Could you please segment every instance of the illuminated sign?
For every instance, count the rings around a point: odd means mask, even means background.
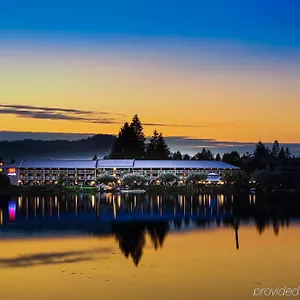
[[[14,168],[9,168],[8,171],[8,175],[11,176],[15,176],[16,174],[16,169]]]
[[[12,221],[15,220],[16,214],[16,201],[9,201],[8,206],[9,215],[9,219]]]

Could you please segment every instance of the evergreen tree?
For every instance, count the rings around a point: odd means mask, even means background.
[[[278,153],[279,155],[280,149],[279,143],[276,139],[273,144],[271,153],[274,158],[278,158]]]
[[[199,152],[195,155],[194,155],[192,159],[195,160],[214,160],[214,156],[212,152],[209,149],[203,148],[201,152]]]
[[[98,159],[97,154],[95,154],[92,159],[93,160],[97,160]]]
[[[255,158],[260,160],[264,160],[268,158],[270,153],[269,149],[260,141],[259,141],[256,146],[255,150],[254,151],[254,156]]]
[[[292,156],[290,151],[288,147],[286,147],[285,154],[285,158],[291,158],[291,156]]]
[[[229,153],[224,153],[222,160],[222,161],[235,166],[239,166],[240,165],[240,161],[241,159],[240,155],[237,151],[233,151]]]
[[[284,149],[282,146],[281,149],[278,155],[278,159],[281,160],[285,159],[286,154]]]
[[[221,156],[218,152],[216,156],[216,161],[221,161]]]
[[[169,159],[170,157],[170,152],[169,147],[168,147],[162,134],[163,133],[157,134],[159,133],[155,130],[149,144],[148,143],[147,152],[147,158],[150,159]]]
[[[160,133],[158,138],[157,149],[158,155],[160,160],[161,159],[170,159],[170,155],[171,153],[169,148],[164,138],[162,133]]]
[[[147,146],[147,158],[150,159],[157,159],[157,147],[159,134],[158,134],[157,130],[154,130],[153,134],[148,145]]]
[[[145,138],[142,125],[137,114],[136,116],[135,114],[130,125],[126,122],[121,128],[117,137],[114,139],[112,148],[110,153],[108,157],[111,158],[130,158],[143,159],[145,156]]]
[[[184,154],[183,156],[183,160],[191,160],[191,158],[189,154]]]
[[[132,149],[132,144],[135,144],[135,133],[132,127],[126,122],[121,128],[117,137],[114,139],[112,148],[110,153],[108,157],[111,158],[135,158]]]
[[[173,153],[172,159],[175,160],[182,160],[182,155],[180,151],[176,151],[178,152]]]
[[[143,128],[139,118],[137,114],[135,114],[130,125],[131,129],[132,128],[135,135],[135,138],[132,145],[131,146],[132,150],[135,155],[135,158],[139,159],[140,158],[145,158],[146,146],[145,142],[146,140],[144,133],[143,132]]]

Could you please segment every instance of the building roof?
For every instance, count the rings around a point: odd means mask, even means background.
[[[13,168],[19,168],[21,163],[22,163],[22,160],[18,161],[17,161],[11,164],[5,163],[3,163],[5,164],[0,167],[4,169]]]
[[[65,169],[80,168],[117,168],[151,169],[149,168],[166,169],[191,169],[189,168],[198,169],[239,169],[238,167],[219,161],[212,161],[190,160],[145,160],[123,159],[101,159],[96,161],[94,160],[26,160],[14,163],[15,164],[5,164],[3,168],[57,168]]]
[[[92,168],[92,169],[96,167],[96,161],[92,160],[26,160],[22,161],[19,167],[22,168],[60,168],[62,169],[67,168],[65,169],[72,168]]]
[[[133,168],[134,164],[134,159],[102,159],[97,161],[97,168]]]
[[[171,161],[173,162],[175,168],[190,168],[209,169],[239,169],[238,167],[231,165],[221,161],[198,160],[197,160],[175,160]]]
[[[134,167],[134,168],[138,169],[145,168],[163,168],[174,169],[174,164],[173,166],[172,160],[135,160]]]

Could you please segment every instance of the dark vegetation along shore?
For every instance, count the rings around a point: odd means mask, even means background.
[[[152,159],[161,160],[165,159],[184,160],[211,160],[222,161],[235,166],[240,167],[240,170],[225,175],[223,179],[224,185],[220,186],[204,184],[205,179],[202,174],[195,174],[191,175],[183,182],[173,174],[163,174],[159,175],[159,185],[152,186],[147,182],[147,178],[132,174],[126,174],[117,184],[115,177],[103,174],[99,176],[96,181],[98,185],[103,184],[111,186],[113,188],[142,188],[150,190],[178,190],[197,191],[207,189],[221,190],[230,188],[243,190],[255,187],[258,190],[290,190],[295,191],[300,189],[300,158],[295,158],[290,152],[288,148],[281,147],[278,141],[275,141],[271,149],[264,145],[260,140],[252,153],[247,152],[242,154],[236,151],[225,153],[221,156],[219,153],[215,154],[209,149],[204,148],[198,153],[193,156],[187,154],[183,154],[179,151],[171,152],[162,133],[155,130],[148,143],[143,132],[143,127],[139,118],[136,114],[130,123],[126,123],[121,127],[117,136],[111,139],[109,136],[103,135],[95,136],[86,140],[82,140],[75,142],[71,142],[78,151],[83,151],[87,144],[94,145],[99,144],[99,149],[103,149],[100,145],[100,141],[105,137],[111,146],[110,151],[104,158],[117,159]],[[9,192],[39,191],[43,192],[58,191],[71,191],[75,192],[86,191],[97,191],[97,187],[87,187],[69,186],[67,179],[62,177],[55,186],[21,187],[10,187],[9,178],[1,174],[0,177],[0,189],[3,194],[5,191]],[[32,155],[40,151],[43,152],[44,148],[51,147],[46,143],[40,144],[36,151]],[[63,147],[69,142],[66,141],[56,141],[58,148]],[[1,142],[1,151],[7,149],[2,147],[7,142]],[[97,154],[94,154],[90,159],[97,159]],[[21,141],[17,148],[23,148]],[[0,156],[0,161],[4,160]]]

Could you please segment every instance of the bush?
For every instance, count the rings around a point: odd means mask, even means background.
[[[227,174],[224,176],[224,180],[229,183],[238,184],[245,184],[249,183],[249,176],[244,171],[240,170],[236,171],[235,171],[231,174]]]
[[[171,173],[164,173],[160,174],[157,178],[157,180],[161,181],[162,183],[166,185],[172,183],[174,183],[178,181],[178,177],[175,174]]]
[[[128,186],[137,185],[142,185],[146,183],[146,179],[142,176],[141,176],[134,174],[126,174],[122,179],[123,186],[124,185],[130,185]]]
[[[97,177],[97,183],[100,184],[106,184],[113,183],[117,181],[116,177],[115,177],[111,175],[105,174],[103,174]]]
[[[192,174],[187,177],[186,182],[187,183],[193,183],[191,184],[198,183],[200,181],[205,181],[207,179],[207,175],[200,173],[195,173],[197,174]]]

